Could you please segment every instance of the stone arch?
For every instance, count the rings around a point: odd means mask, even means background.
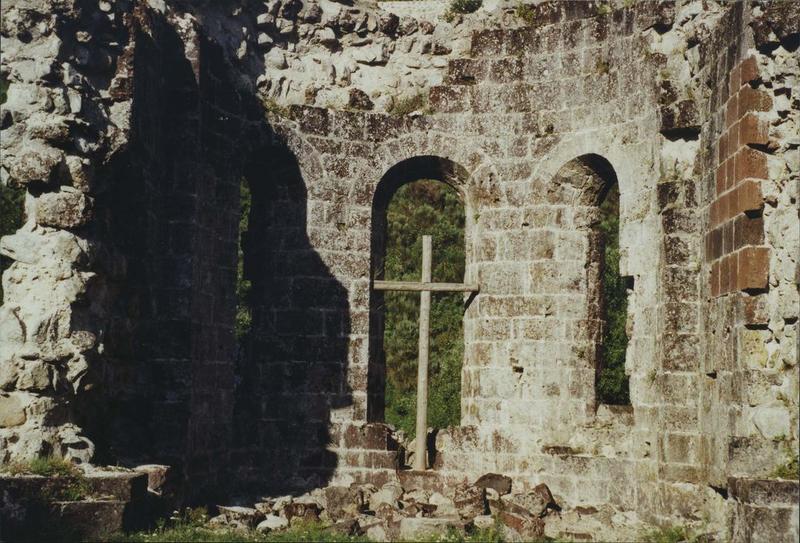
[[[371,259],[370,274],[372,280],[383,278],[383,267],[382,263],[386,250],[386,211],[392,198],[399,188],[406,184],[422,179],[432,179],[447,184],[458,192],[463,202],[465,202],[465,188],[470,175],[465,167],[449,159],[434,155],[421,155],[402,160],[388,169],[380,179],[374,192],[372,203],[371,240],[370,253]],[[384,318],[382,307],[384,298],[382,292],[370,291],[370,314],[367,419],[371,421],[382,421],[384,416],[384,404],[386,369],[383,348]]]
[[[605,197],[612,186],[618,184],[616,171],[608,160],[601,155],[590,153],[576,157],[562,166],[553,177],[550,189],[555,192],[560,191],[559,200],[565,203],[569,202],[579,206],[597,206]]]

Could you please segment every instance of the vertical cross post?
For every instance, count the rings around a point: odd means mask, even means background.
[[[479,285],[472,283],[432,283],[432,237],[426,234],[422,240],[423,249],[422,260],[422,276],[419,282],[373,280],[373,289],[379,291],[420,292],[419,339],[417,393],[416,430],[413,469],[418,470],[425,470],[427,461],[427,418],[428,396],[429,348],[431,292],[466,292],[475,295],[479,292]]]
[[[419,327],[417,393],[416,426],[416,436],[414,466],[414,470],[425,470],[427,457],[426,451],[427,431],[428,385],[430,311],[431,290],[423,290],[420,294],[420,306]],[[426,234],[422,239],[422,272],[421,283],[432,283],[432,237]]]

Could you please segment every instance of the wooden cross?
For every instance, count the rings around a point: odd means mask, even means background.
[[[426,470],[426,464],[428,381],[430,317],[430,310],[431,292],[471,292],[474,296],[479,290],[479,286],[475,284],[455,283],[432,283],[432,237],[426,234],[422,240],[422,276],[420,282],[404,281],[392,281],[374,280],[372,289],[382,291],[407,291],[420,292],[419,337],[419,351],[417,391],[416,430],[415,455],[413,469],[418,470]]]

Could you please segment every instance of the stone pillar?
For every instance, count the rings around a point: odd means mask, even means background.
[[[25,225],[17,232],[0,240],[0,252],[15,261],[2,277],[4,298],[0,313],[0,463],[53,454],[80,462],[90,461],[95,447],[78,426],[81,400],[93,386],[93,358],[101,351],[102,288],[94,271],[94,244],[89,241],[94,187],[90,164],[98,164],[125,130],[125,93],[118,93],[117,61],[128,41],[127,16],[118,5],[105,13],[97,5],[82,10],[74,1],[61,2],[57,8],[37,2],[23,1],[3,4],[1,28],[3,44],[2,72],[9,80],[7,100],[2,107],[2,183],[27,188]],[[109,87],[99,92],[92,84],[104,80]],[[85,36],[99,36],[90,43]]]

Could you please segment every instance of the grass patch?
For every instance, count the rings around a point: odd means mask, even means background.
[[[610,4],[605,3],[601,3],[596,6],[596,11],[598,15],[606,15],[611,14],[613,10]]]
[[[655,529],[644,533],[641,541],[644,543],[679,543],[683,542],[690,543],[700,543],[708,540],[707,536],[694,533],[685,526],[668,526]]]
[[[536,11],[532,5],[523,3],[521,0],[517,5],[515,9],[515,13],[517,17],[523,21],[526,25],[531,26],[535,23],[536,17]]]
[[[398,116],[403,116],[408,115],[416,111],[420,111],[424,113],[429,110],[428,109],[427,95],[421,93],[410,97],[401,98],[393,102],[391,109],[389,111],[390,114]]]
[[[268,98],[263,98],[262,103],[264,110],[269,114],[270,114],[282,117],[288,117],[288,113],[289,113],[287,108],[277,103],[274,99]]]
[[[38,475],[47,477],[68,476],[79,473],[76,467],[71,463],[61,458],[50,456],[35,459],[28,462],[14,462],[0,469],[12,475]]]
[[[110,542],[119,543],[127,542],[134,543],[201,542],[243,542],[288,543],[293,542],[350,543],[370,541],[365,537],[346,536],[335,532],[320,523],[309,523],[299,524],[285,530],[268,533],[263,533],[250,529],[214,528],[207,524],[209,519],[205,508],[185,509],[180,515],[175,516],[167,521],[162,520],[154,530],[115,535],[110,538]]]
[[[800,456],[796,452],[794,456],[790,456],[787,462],[775,468],[770,477],[794,480],[800,480]]]
[[[456,15],[473,13],[482,7],[482,0],[451,0],[448,8],[442,16],[445,21],[451,22],[455,19]]]
[[[2,471],[14,475],[36,475],[46,477],[50,479],[42,488],[41,499],[48,501],[76,501],[86,498],[90,493],[90,488],[84,475],[74,464],[59,457],[48,456],[34,459],[28,462],[15,462],[2,467]]]

